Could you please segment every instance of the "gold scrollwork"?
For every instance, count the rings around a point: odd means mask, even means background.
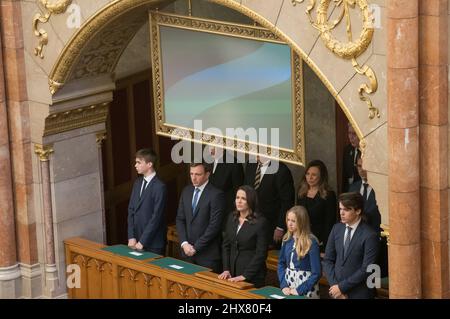
[[[39,29],[38,26],[39,23],[47,23],[50,18],[52,14],[61,14],[65,12],[67,8],[72,2],[72,0],[59,0],[54,3],[47,0],[38,0],[37,4],[41,12],[36,13],[33,19],[33,27],[34,33],[39,39],[39,45],[35,49],[34,54],[40,58],[44,58],[43,47],[48,44],[48,36],[47,32],[43,29]]]
[[[378,84],[376,76],[372,68],[366,65],[361,65],[357,62],[356,58],[366,51],[372,40],[374,31],[373,22],[373,18],[366,0],[321,0],[316,10],[316,20],[313,19],[311,12],[316,6],[316,0],[310,0],[306,12],[312,26],[318,30],[321,38],[327,48],[339,57],[352,61],[352,65],[357,73],[365,76],[369,79],[369,83],[361,84],[358,90],[360,99],[367,104],[369,111],[369,120],[380,116],[379,109],[373,106],[371,99],[367,96],[376,92],[378,88]],[[356,4],[361,11],[363,19],[363,25],[361,33],[358,39],[354,41],[353,39],[350,15],[350,8],[355,8]],[[332,36],[332,32],[342,21],[346,17],[346,27],[348,42],[342,43]],[[330,22],[328,16],[329,7],[333,1],[336,7],[342,7],[336,20]],[[304,2],[304,0],[290,0],[294,6]]]

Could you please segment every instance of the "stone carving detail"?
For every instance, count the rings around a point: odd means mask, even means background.
[[[91,60],[97,56],[100,56],[108,62],[117,62],[122,52],[126,47],[131,38],[127,39],[125,38],[117,25],[126,26],[125,19],[130,24],[141,20],[141,25],[146,21],[148,17],[146,5],[161,2],[157,0],[123,0],[119,1],[112,1],[98,12],[94,17],[88,20],[66,46],[56,62],[49,76],[49,90],[53,96],[68,80],[71,76],[76,78],[84,76],[80,74],[90,75],[97,74],[94,69],[101,70],[105,70],[109,68],[104,66],[99,67],[95,66]],[[86,46],[87,43],[95,43],[100,41],[103,36],[103,31],[110,30],[112,24],[119,38],[124,40],[122,50],[115,50],[119,55],[113,58],[102,53],[92,51],[96,48],[103,52],[103,48],[96,45],[89,49]],[[79,58],[87,63],[91,62],[89,67],[85,71],[78,69],[77,71],[78,77],[75,76],[73,70],[79,63]],[[114,20],[120,16],[120,21]],[[124,11],[128,14],[123,15]],[[90,56],[85,58],[86,54]],[[114,68],[115,64],[110,67]]]
[[[310,0],[306,10],[306,13],[310,21],[311,25],[319,31],[320,36],[326,47],[336,55],[344,59],[351,60],[352,65],[357,73],[368,77],[369,83],[361,84],[358,90],[360,99],[367,104],[369,111],[369,118],[372,119],[376,117],[380,117],[379,109],[373,106],[372,101],[367,95],[376,93],[378,86],[378,82],[374,71],[368,65],[361,65],[357,62],[356,58],[366,51],[372,40],[374,31],[373,20],[371,13],[366,0],[321,0],[316,10],[316,19],[313,18],[311,12],[316,6],[317,0]],[[361,12],[363,20],[362,23],[362,30],[357,40],[353,40],[352,29],[350,15],[350,9],[354,9],[357,6]],[[333,37],[332,32],[345,18],[348,42],[344,43],[339,41]],[[337,20],[329,22],[329,11],[331,3],[334,3],[335,9],[340,9]],[[290,0],[294,6],[304,2],[304,0]]]
[[[48,44],[48,36],[47,32],[43,29],[39,29],[38,26],[39,23],[47,23],[49,20],[52,14],[60,14],[64,13],[72,2],[72,0],[57,0],[56,2],[52,2],[48,0],[38,0],[37,4],[40,9],[40,12],[36,13],[33,19],[33,29],[34,33],[39,39],[39,45],[35,49],[34,54],[40,58],[44,58],[43,47]]]
[[[113,27],[103,31],[100,35],[94,38],[85,49],[83,53],[80,57],[76,67],[73,72],[70,80],[91,77],[110,72],[114,69],[123,51],[141,26],[145,23],[146,17],[143,18],[123,21],[123,20]]]
[[[212,297],[212,293],[193,287],[181,284],[182,283],[174,282],[170,282],[168,283],[169,289],[167,290],[177,298],[188,299],[199,299],[210,298]],[[190,292],[190,290],[192,292],[192,296]]]

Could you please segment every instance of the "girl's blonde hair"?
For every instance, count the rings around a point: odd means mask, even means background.
[[[308,213],[305,207],[301,206],[295,206],[287,211],[286,216],[286,225],[289,213],[293,213],[295,216],[297,227],[295,234],[288,229],[286,233],[283,238],[284,242],[288,240],[295,235],[294,239],[295,241],[295,248],[297,253],[298,259],[302,258],[307,254],[311,247],[313,234],[312,236],[310,229],[310,222]]]

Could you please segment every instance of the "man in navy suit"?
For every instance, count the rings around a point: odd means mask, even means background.
[[[367,177],[367,171],[362,168],[362,159],[358,157],[357,163],[357,167],[359,175],[361,176],[361,180],[357,181],[350,185],[349,192],[356,192],[360,193],[363,197],[364,203],[364,214],[366,221],[374,230],[376,233],[380,234],[381,230],[380,226],[381,222],[381,216],[377,204],[376,199],[375,192],[368,182]]]
[[[354,183],[350,187],[350,192],[359,192],[363,196],[364,202],[364,214],[366,221],[374,230],[378,235],[380,240],[379,255],[377,261],[381,268],[381,277],[385,277],[388,276],[388,255],[387,240],[381,237],[381,215],[378,208],[376,198],[375,192],[368,182],[367,175],[367,171],[363,169],[362,164],[363,162],[361,158],[357,160],[357,166],[358,172],[362,180]]]
[[[135,182],[132,191],[128,208],[128,246],[135,249],[148,251],[163,255],[165,250],[167,227],[164,214],[167,200],[167,191],[166,186],[156,175],[155,167],[157,160],[157,155],[152,149],[141,149],[136,153],[135,166],[137,173],[141,175]]]
[[[180,198],[176,220],[177,233],[181,243],[181,255],[186,261],[210,268],[216,273],[220,273],[222,268],[221,253],[221,231],[225,205],[225,196],[223,192],[209,183],[209,178],[211,170],[211,165],[204,163],[192,163],[190,166],[190,174],[192,185],[186,186],[183,190]]]
[[[361,194],[353,192],[351,193],[344,193],[339,196],[339,204],[341,223],[334,224],[328,239],[323,262],[323,269],[330,286],[329,293],[330,297],[337,299],[364,299],[373,298],[375,292],[373,288],[369,288],[367,284],[367,277],[371,274],[367,272],[368,266],[376,263],[379,243],[377,233],[367,224],[360,218],[363,213],[364,202]]]

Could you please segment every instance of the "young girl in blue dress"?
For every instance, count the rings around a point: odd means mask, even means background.
[[[319,298],[319,287],[318,282],[321,276],[321,268],[319,244],[317,238],[311,233],[309,217],[306,209],[302,206],[294,206],[286,213],[286,219],[287,231],[283,238],[282,246],[280,251],[278,267],[278,276],[280,283],[280,287],[285,295],[303,295],[309,298]]]

